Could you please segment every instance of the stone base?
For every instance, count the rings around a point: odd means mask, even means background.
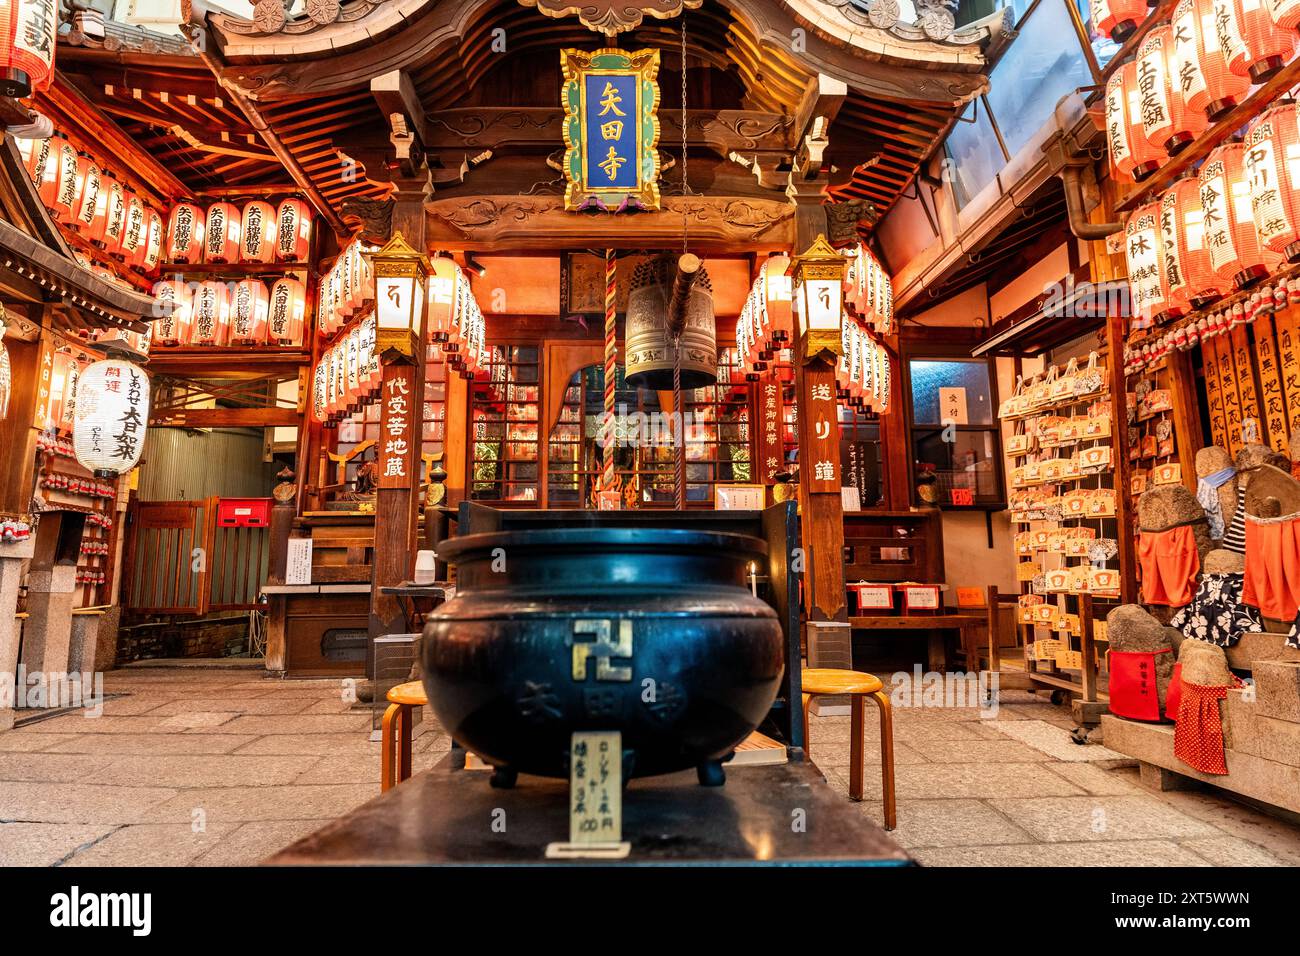
[[[1229,667],[1235,670],[1253,671],[1255,661],[1300,661],[1300,649],[1287,646],[1285,634],[1263,633],[1247,633],[1241,635],[1237,643],[1225,650]]]
[[[1123,719],[1107,714],[1101,720],[1106,747],[1177,775],[1253,799],[1265,804],[1300,813],[1300,768],[1231,748],[1225,750],[1229,773],[1225,775],[1202,774],[1174,756],[1174,726],[1167,724],[1148,724]],[[1146,779],[1152,779],[1153,770],[1147,772]],[[1161,775],[1157,779],[1168,779]]]

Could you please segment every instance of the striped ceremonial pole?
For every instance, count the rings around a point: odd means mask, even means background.
[[[606,415],[605,428],[604,467],[601,487],[603,491],[613,490],[615,478],[615,451],[614,447],[615,433],[614,423],[616,376],[616,258],[614,249],[607,249],[605,253],[605,334],[604,407]]]

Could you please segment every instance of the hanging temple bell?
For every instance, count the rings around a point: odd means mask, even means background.
[[[677,348],[681,349],[681,387],[689,390],[716,382],[717,366],[716,328],[712,287],[707,272],[695,255],[685,254],[680,257],[665,253],[643,261],[634,271],[627,304],[625,358],[627,382],[635,387],[662,390],[672,389],[675,353],[674,333],[680,330]]]

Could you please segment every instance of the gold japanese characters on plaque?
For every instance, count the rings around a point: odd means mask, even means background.
[[[658,86],[659,50],[646,49],[631,52],[614,49],[591,51],[566,49],[561,52],[564,81],[561,97],[565,111],[564,134],[566,149],[563,166],[567,182],[564,207],[569,210],[597,210],[659,209],[659,153]]]

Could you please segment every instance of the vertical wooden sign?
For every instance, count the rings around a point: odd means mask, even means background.
[[[413,365],[401,364],[385,364],[381,393],[381,413],[380,432],[377,444],[378,487],[396,489],[411,488],[414,479],[415,439],[414,423],[419,405],[415,393],[415,369]]]
[[[775,374],[771,372],[762,379],[757,390],[757,407],[758,429],[757,441],[758,459],[757,475],[764,484],[775,484],[776,476],[783,468],[783,437],[784,417],[782,387]]]
[[[1274,450],[1286,453],[1288,446],[1287,416],[1275,343],[1275,336],[1272,315],[1265,314],[1256,319],[1254,327],[1257,360],[1260,378],[1262,422],[1265,436],[1269,444]]]
[[[838,408],[835,396],[835,383],[833,367],[826,362],[818,362],[804,368],[807,396],[800,411],[801,423],[804,416],[802,412],[807,408],[807,424],[800,429],[800,482],[810,493],[833,493],[838,498],[842,484],[839,456]]]
[[[1241,430],[1242,416],[1231,343],[1223,335],[1214,337],[1213,345],[1219,372],[1220,387],[1223,395],[1229,454],[1235,455],[1241,446]]]
[[[1279,374],[1281,378],[1287,413],[1287,422],[1290,430],[1300,429],[1300,351],[1297,347],[1297,333],[1294,308],[1285,308],[1274,314],[1273,319],[1275,325],[1277,349],[1279,354]]]
[[[1206,389],[1212,439],[1214,444],[1226,450],[1228,445],[1223,395],[1218,373],[1218,367],[1212,342],[1202,342],[1201,347],[1201,355],[1206,381]]]
[[[1246,327],[1240,325],[1231,330],[1230,336],[1233,355],[1233,363],[1236,373],[1243,426],[1249,431],[1248,422],[1254,422],[1252,441],[1263,441],[1265,433],[1258,402],[1251,342]]]
[[[570,844],[618,844],[621,840],[622,760],[621,734],[617,731],[575,732],[571,740],[570,773]]]

